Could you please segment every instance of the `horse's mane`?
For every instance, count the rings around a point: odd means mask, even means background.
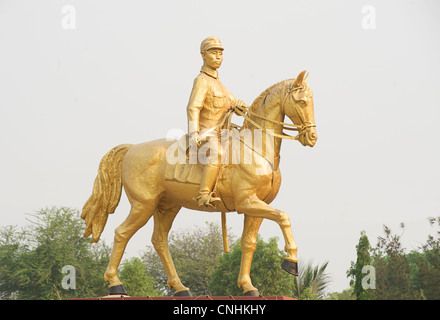
[[[286,80],[281,81],[277,83],[276,83],[265,90],[255,99],[251,105],[250,109],[252,110],[256,110],[265,99],[276,87],[283,88],[284,86],[287,82],[291,82],[296,79],[288,79]]]
[[[293,79],[289,79],[278,82],[273,85],[262,92],[253,102],[250,108],[251,110],[255,111],[262,107],[264,108],[266,104],[266,101],[271,102],[273,98],[279,98],[280,90],[284,89],[286,86],[290,86],[296,79],[294,77]],[[295,100],[299,100],[305,98],[303,97],[309,98],[313,96],[313,92],[307,84],[307,83],[303,82],[299,90],[295,91],[293,96]],[[268,105],[272,105],[269,102]]]

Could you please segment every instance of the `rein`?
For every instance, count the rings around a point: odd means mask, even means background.
[[[299,125],[291,124],[279,121],[274,120],[258,114],[250,110],[250,108],[245,106],[240,107],[242,108],[235,107],[227,112],[221,122],[212,128],[203,133],[199,138],[200,141],[208,136],[217,129],[223,126],[227,122],[229,128],[231,124],[232,113],[234,112],[241,116],[250,123],[259,129],[268,134],[280,138],[284,139],[297,140],[304,134],[307,129],[312,127],[316,127],[316,124],[307,121],[303,122],[299,114],[298,116],[303,124]],[[259,118],[282,126],[282,129],[294,131],[298,131],[298,134],[296,136],[292,136],[285,134],[279,134],[272,132],[266,131],[268,130],[253,120],[250,116],[258,117]],[[283,107],[286,100],[289,94],[300,88],[296,88],[288,92],[283,101]]]
[[[243,106],[244,111],[238,108],[234,108],[236,112],[256,127],[261,130],[268,134],[272,135],[276,137],[284,139],[299,140],[299,137],[304,134],[306,129],[317,126],[315,125],[317,124],[307,123],[300,125],[296,125],[274,120],[255,113],[248,108]],[[279,134],[272,132],[266,131],[268,130],[253,120],[251,119],[249,115],[257,117],[262,119],[282,126],[282,129],[290,130],[294,131],[298,131],[298,135],[292,136],[285,134]]]

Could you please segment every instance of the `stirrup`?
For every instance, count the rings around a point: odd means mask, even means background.
[[[199,195],[196,200],[198,201],[198,205],[201,206],[210,206],[214,208],[216,206],[212,204],[212,202],[221,201],[221,198],[217,197],[213,197],[213,192],[209,193],[204,193]]]

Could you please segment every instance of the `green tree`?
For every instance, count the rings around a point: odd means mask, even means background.
[[[110,249],[103,243],[91,246],[89,240],[82,237],[84,229],[83,222],[80,218],[80,213],[76,210],[64,207],[53,207],[40,210],[33,215],[34,220],[30,220],[31,224],[19,230],[16,226],[8,226],[0,228],[0,298],[5,299],[64,299],[76,297],[89,297],[106,295],[108,290],[105,285],[102,276],[103,271],[107,265]],[[69,274],[64,274],[62,269],[66,266],[74,267],[75,274],[75,289],[63,287],[63,279]]]
[[[145,266],[140,258],[134,257],[133,258],[126,260],[122,263],[122,269],[119,274],[121,280],[130,296],[159,296],[159,294],[154,288],[154,281],[151,277],[147,272]]]
[[[219,225],[212,223],[206,223],[205,228],[198,227],[188,230],[176,232],[172,232],[169,237],[169,249],[174,262],[176,269],[183,284],[189,288],[194,296],[211,294],[208,285],[211,279],[211,274],[216,267],[218,259],[222,254],[223,250],[223,245],[222,234]],[[147,273],[156,281],[154,288],[160,293],[166,295],[170,295],[174,293],[167,287],[167,276],[159,257],[153,247],[149,246],[142,256],[142,260],[146,267]],[[233,243],[234,239],[233,235],[229,235],[230,242]]]
[[[405,225],[401,223],[402,234],[398,235],[393,233],[389,227],[384,226],[384,236],[378,238],[377,247],[368,249],[369,245],[364,232],[361,233],[361,238],[357,247],[358,257],[356,264],[352,262],[351,267],[347,272],[347,276],[352,278],[351,284],[357,298],[370,299],[391,300],[440,299],[440,231],[436,230],[436,236],[428,235],[426,243],[420,246],[417,250],[413,250],[407,254],[404,247],[402,246],[401,239],[405,229]],[[376,289],[367,292],[360,290],[357,284],[363,276],[359,271],[362,267],[368,264],[372,265],[375,271]],[[431,217],[428,218],[430,225],[440,227],[440,217],[435,218]],[[336,295],[332,295],[330,298],[336,297]],[[371,258],[368,252],[372,253]]]
[[[401,235],[393,235],[390,228],[384,226],[385,237],[379,237],[377,247],[374,251],[373,262],[376,272],[376,290],[371,290],[371,298],[381,300],[407,300],[422,299],[423,295],[421,291],[415,287],[413,282],[410,277],[411,273],[411,268],[404,249],[401,244]],[[402,222],[401,226],[403,235],[404,225]]]
[[[318,295],[314,293],[311,287],[308,287],[304,289],[299,296],[293,296],[299,300],[318,300],[320,299]]]
[[[328,294],[326,299],[329,300],[355,300],[354,287],[354,282],[350,287],[346,289],[341,292],[333,292]]]
[[[369,299],[370,289],[363,289],[362,281],[365,276],[363,269],[366,266],[371,265],[371,260],[370,251],[371,249],[369,241],[365,231],[362,231],[358,244],[356,247],[357,254],[357,258],[356,263],[351,262],[351,266],[347,273],[347,277],[351,277],[350,285],[353,285],[353,293],[357,300],[365,300]]]
[[[241,255],[241,246],[240,241],[237,241],[233,247],[232,245],[230,252],[226,254],[219,256],[218,263],[215,269],[211,275],[211,280],[209,283],[210,292],[214,295],[219,296],[230,296],[242,295],[242,291],[238,288],[237,284],[237,280],[239,272],[240,267]]]
[[[425,298],[431,300],[440,300],[440,231],[437,231],[435,236],[429,235],[425,243],[419,248],[420,252],[416,251],[413,251],[408,254],[408,258],[411,270],[412,279],[415,287],[422,291]],[[430,216],[429,221],[431,227],[435,225],[440,226],[440,217],[434,218]]]

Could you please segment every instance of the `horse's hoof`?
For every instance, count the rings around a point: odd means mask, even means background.
[[[179,297],[183,297],[187,296],[188,297],[192,297],[192,295],[189,289],[187,290],[183,290],[175,293],[174,296]]]
[[[246,292],[245,291],[243,295],[246,296],[251,296],[258,297],[259,295],[259,291],[257,290],[250,290]]]
[[[117,285],[110,287],[109,288],[109,295],[128,295],[123,285],[121,284],[122,285]]]
[[[296,262],[291,261],[286,259],[284,259],[281,265],[284,270],[289,273],[295,276],[298,276],[298,263]]]

